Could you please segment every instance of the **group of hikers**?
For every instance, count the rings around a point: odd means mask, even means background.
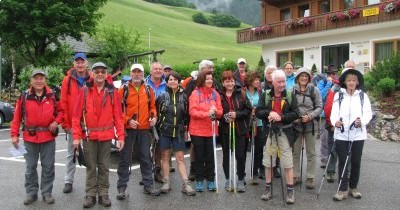
[[[340,201],[348,197],[361,198],[361,194],[357,188],[360,172],[360,164],[364,142],[367,138],[366,126],[372,117],[370,101],[363,89],[363,76],[354,66],[354,62],[348,60],[339,77],[338,69],[330,64],[325,75],[313,75],[308,68],[302,67],[296,70],[293,62],[286,62],[280,70],[273,66],[267,66],[262,76],[256,71],[248,71],[246,59],[238,58],[236,71],[227,70],[222,72],[220,81],[215,80],[213,61],[201,60],[198,71],[183,81],[180,75],[170,67],[157,62],[151,63],[149,76],[145,77],[143,65],[136,63],[131,66],[130,78],[118,88],[114,86],[108,67],[102,62],[95,63],[88,70],[88,61],[84,53],[75,53],[73,66],[62,81],[60,100],[56,98],[55,94],[46,84],[46,72],[36,68],[31,75],[30,88],[22,93],[17,103],[11,127],[12,144],[18,148],[20,128],[22,123],[22,138],[27,151],[25,155],[26,165],[25,180],[26,198],[23,204],[28,205],[38,200],[39,186],[37,168],[39,156],[42,168],[40,187],[44,203],[53,204],[52,190],[55,174],[55,143],[59,124],[65,130],[68,142],[64,193],[72,193],[77,157],[83,157],[86,168],[86,186],[83,207],[88,209],[98,203],[103,206],[112,206],[109,194],[109,174],[111,143],[114,139],[121,156],[118,165],[117,200],[126,200],[133,153],[138,157],[142,178],[140,184],[144,186],[144,193],[155,196],[171,191],[170,172],[175,170],[171,165],[171,155],[175,154],[177,170],[182,181],[181,192],[189,196],[205,190],[218,192],[218,164],[216,152],[217,139],[222,147],[222,163],[225,179],[224,190],[242,193],[246,191],[245,170],[248,149],[251,155],[250,184],[258,185],[258,178],[265,181],[265,190],[260,199],[267,201],[272,198],[272,177],[281,179],[282,197],[286,193],[285,202],[292,205],[295,201],[294,186],[303,183],[303,160],[305,151],[307,159],[306,163],[305,184],[307,189],[315,189],[317,160],[316,142],[319,137],[321,144],[321,168],[325,168],[318,193],[321,189],[324,179],[332,183],[336,177],[339,184],[333,200]],[[188,172],[184,158],[187,140],[190,139],[190,167]],[[161,189],[155,185],[155,181],[162,183]]]

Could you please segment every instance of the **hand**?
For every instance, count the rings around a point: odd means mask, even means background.
[[[71,128],[64,128],[66,134],[70,133],[71,132]]]
[[[121,152],[124,147],[124,141],[122,140],[118,140],[117,147],[120,152]]]
[[[304,115],[300,118],[302,118],[302,122],[305,123],[309,122],[311,119],[309,115],[307,114],[305,115]]]
[[[360,128],[361,126],[361,119],[358,117],[355,121],[355,126],[356,128]]]
[[[17,149],[18,149],[19,139],[17,136],[15,136],[11,138],[13,146]]]
[[[58,127],[57,121],[56,123],[55,121],[51,123],[48,128],[50,131],[50,132],[55,133],[55,132]]]
[[[268,117],[268,118],[270,122],[273,121],[277,122],[281,121],[281,116],[277,113],[272,111]]]
[[[255,108],[253,108],[251,113],[251,117],[253,117],[254,119],[255,115]]]
[[[229,117],[233,119],[237,118],[236,117],[236,112],[229,112]]]
[[[208,114],[210,117],[214,115],[216,111],[215,109],[210,109],[209,112],[209,114]]]
[[[333,78],[331,77],[327,77],[327,80],[330,82],[334,81],[333,80]]]
[[[139,124],[139,122],[132,119],[129,121],[129,126],[134,129],[136,129]]]
[[[157,118],[153,117],[154,118],[149,119],[150,125],[151,127],[155,125],[157,121]]]
[[[342,127],[343,123],[342,121],[338,121],[335,123],[335,127],[340,128]]]
[[[75,140],[77,139],[73,140],[73,145],[75,149],[78,149],[80,142],[80,140]]]

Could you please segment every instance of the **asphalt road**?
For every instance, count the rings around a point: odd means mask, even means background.
[[[141,179],[139,167],[135,164],[128,187],[129,198],[123,202],[115,200],[117,175],[116,170],[118,158],[117,154],[112,155],[110,174],[110,193],[112,204],[111,209],[209,209],[307,209],[400,209],[400,181],[399,177],[400,167],[400,144],[396,143],[373,140],[368,140],[364,146],[359,189],[363,194],[361,201],[351,198],[341,202],[333,202],[332,197],[336,191],[337,184],[325,183],[319,199],[316,198],[316,191],[303,189],[296,188],[296,204],[289,206],[283,204],[281,195],[279,179],[275,179],[273,183],[274,188],[273,199],[267,202],[262,201],[260,197],[264,188],[264,183],[257,186],[247,185],[247,193],[229,193],[223,190],[224,178],[222,174],[222,152],[218,151],[219,175],[219,183],[220,191],[216,193],[206,191],[193,197],[189,197],[181,194],[180,189],[181,183],[177,172],[171,174],[172,191],[168,194],[155,197],[143,194],[143,190],[139,183]],[[56,201],[54,205],[48,205],[40,200],[29,206],[23,206],[23,200],[25,196],[24,183],[24,174],[25,166],[23,157],[10,157],[7,151],[10,145],[9,129],[1,129],[0,135],[0,210],[14,209],[82,209],[85,180],[85,168],[78,168],[75,176],[74,191],[70,194],[61,193],[64,183],[66,145],[65,135],[61,134],[57,139],[56,154],[56,176],[53,191],[53,195]],[[317,172],[317,181],[319,185],[323,170],[318,167]],[[249,173],[249,152],[246,172]],[[104,209],[97,205],[92,209]],[[319,142],[316,149],[319,151]],[[39,175],[41,169],[38,167]]]

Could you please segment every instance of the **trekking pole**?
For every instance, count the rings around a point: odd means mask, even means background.
[[[327,172],[330,161],[335,149],[335,144],[336,140],[334,138],[334,140],[330,153],[328,157],[327,163],[327,167],[326,167],[322,176],[318,192],[317,193],[317,199],[319,199],[319,196],[326,177]]]
[[[154,137],[153,140],[150,150],[150,152],[152,155],[152,165],[153,183],[153,190],[155,190],[155,172],[156,166],[155,168],[156,162],[155,154],[156,152],[156,147],[158,140],[158,136],[156,130],[154,126],[151,126],[151,128],[153,132]],[[152,121],[154,117],[154,113],[152,112],[151,112],[150,118]]]
[[[129,174],[131,174],[133,161],[132,158],[133,160],[133,146],[130,153],[129,169]],[[137,118],[137,113],[134,113],[132,117],[132,120],[135,120],[136,122]],[[126,134],[127,136],[127,131]]]
[[[299,183],[300,191],[302,187],[302,183],[303,167],[304,151],[304,144],[305,140],[304,129],[304,124],[303,127],[302,137],[301,141],[302,139],[301,146],[301,151],[300,166],[300,177]]]
[[[269,152],[270,154],[270,175],[271,183],[270,181],[271,187],[271,197],[273,193],[273,186],[272,182],[273,172],[272,167],[273,169],[273,160],[272,153],[273,155],[272,142],[272,136],[273,128],[272,130],[273,126],[273,121],[271,121],[270,126],[271,124],[269,132],[270,146]]]
[[[346,159],[342,172],[339,182],[338,189],[337,187],[337,192],[335,193],[338,193],[342,182],[343,180],[344,175],[347,168],[348,161],[351,154],[351,150],[353,142],[354,141],[350,141],[350,144]]]
[[[211,117],[211,121],[212,127],[213,138],[214,158],[215,177],[216,191],[218,194],[218,176],[217,163],[216,146],[216,138],[215,123],[216,117],[214,113]]]
[[[284,194],[284,189],[283,176],[281,176],[280,179],[281,183],[282,197],[284,205],[286,204]],[[276,146],[277,144],[278,146],[278,137],[277,135],[279,134],[275,133]],[[280,170],[282,173],[282,163],[280,166]],[[280,151],[278,154],[279,157],[280,153]],[[271,179],[272,181],[272,176]],[[272,143],[272,140],[271,141]],[[272,175],[272,172],[271,173]]]
[[[253,178],[254,171],[254,163],[255,143],[254,144],[255,137],[254,139],[255,133],[255,128],[256,130],[255,124],[256,120],[257,119],[253,118],[252,123],[251,140],[251,169],[250,167],[251,171],[251,172],[250,176],[253,181],[254,177]]]
[[[233,176],[232,170],[232,166],[231,168],[232,164],[232,122],[230,122],[229,125],[229,149],[228,147],[229,151],[229,181],[228,179],[229,183],[229,187],[228,191],[232,191],[232,174]]]
[[[233,140],[232,144],[233,150],[233,156],[232,154],[233,158],[233,188],[235,194],[236,192],[236,187],[237,189],[236,180],[236,143],[235,128],[235,124],[236,123],[232,122],[232,134]]]

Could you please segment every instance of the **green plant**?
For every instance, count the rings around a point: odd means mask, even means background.
[[[219,27],[231,27],[233,28],[240,27],[241,21],[237,19],[233,16],[232,15],[228,15],[217,13],[219,14],[214,14],[214,15],[210,17],[209,22],[212,25]]]
[[[367,89],[365,90],[372,91],[374,90],[375,80],[370,73],[366,73],[368,74],[364,74],[364,87]]]
[[[20,82],[17,85],[18,89],[22,91],[27,90],[30,86],[30,80],[32,72],[35,69],[40,69],[45,71],[46,75],[46,82],[48,86],[52,88],[55,87],[60,86],[64,76],[62,69],[57,67],[51,66],[37,68],[32,66],[28,66],[28,67],[23,68],[21,72],[18,77]]]
[[[265,68],[265,63],[262,56],[260,56],[260,59],[258,63],[257,69],[259,72],[263,72]]]
[[[383,94],[386,96],[389,96],[395,89],[395,80],[387,77],[382,79],[377,83],[378,90]]]
[[[313,75],[316,75],[317,71],[317,68],[315,63],[312,65],[311,72]]]
[[[201,13],[197,13],[192,16],[193,21],[200,24],[204,24],[208,25],[209,24],[208,20],[204,15],[204,14],[200,12]]]
[[[396,89],[399,89],[400,81],[400,53],[397,53],[391,57],[382,61],[376,63],[376,64],[372,69],[370,73],[372,78],[373,84],[375,84],[384,78],[393,78],[397,84]]]

